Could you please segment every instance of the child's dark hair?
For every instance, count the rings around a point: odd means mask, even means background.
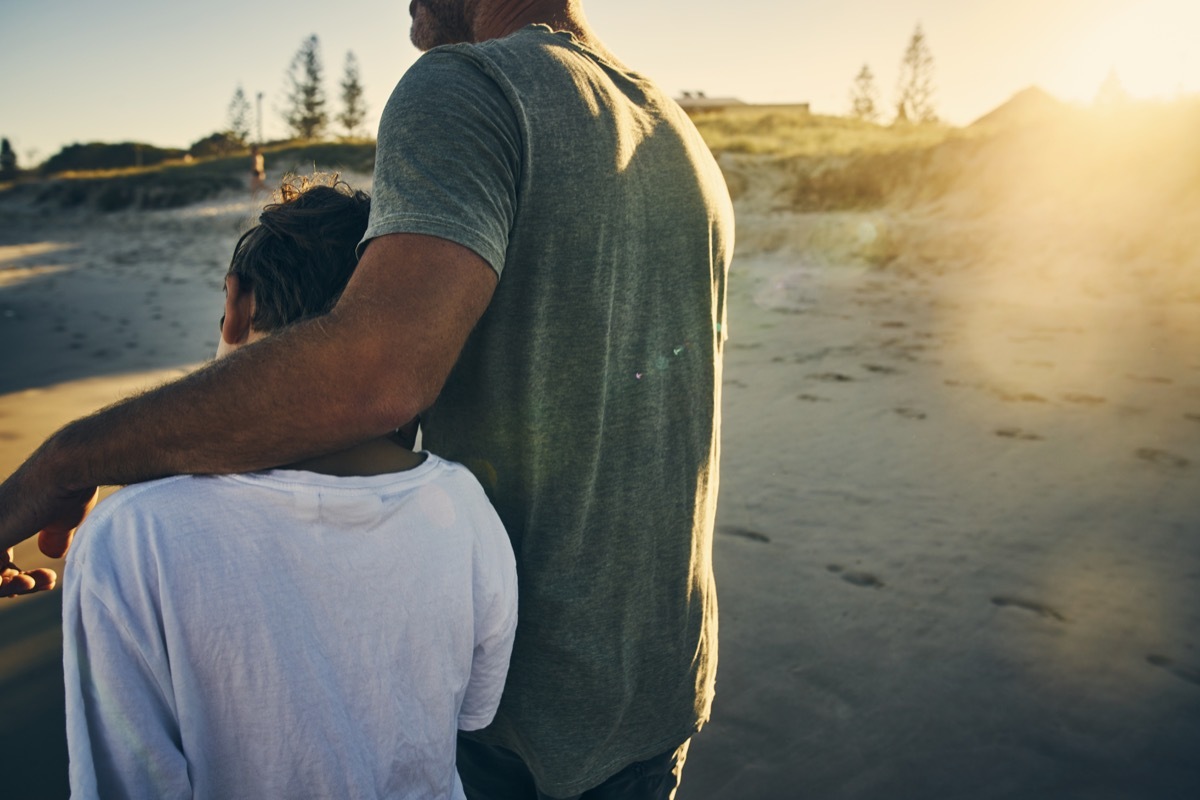
[[[238,276],[243,289],[254,292],[255,310],[251,323],[257,331],[270,332],[302,319],[322,315],[332,309],[357,265],[356,247],[367,227],[370,197],[331,176],[287,180],[278,191],[279,202],[265,206],[257,224],[243,235],[235,247],[228,273]]]

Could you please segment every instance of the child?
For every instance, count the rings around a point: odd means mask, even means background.
[[[245,475],[177,477],[125,488],[101,504],[81,529],[69,556],[64,583],[64,653],[71,788],[74,797],[188,798],[274,797],[464,798],[455,767],[456,729],[479,729],[492,721],[505,680],[516,620],[516,575],[512,546],[479,485],[465,468],[427,453],[413,453],[389,437],[284,468]],[[370,199],[342,184],[284,188],[283,202],[267,206],[258,223],[237,243],[227,278],[218,358],[299,319],[330,310],[355,267],[355,247],[366,227]],[[229,427],[238,426],[238,397],[229,397]]]

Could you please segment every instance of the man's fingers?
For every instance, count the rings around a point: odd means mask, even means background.
[[[10,597],[29,593],[35,590],[36,582],[34,578],[27,574],[19,573],[10,577],[7,576],[0,578],[0,597]]]
[[[34,583],[34,591],[47,591],[55,588],[57,581],[57,575],[54,570],[46,568],[36,568],[23,574],[33,579]]]
[[[11,597],[54,589],[57,582],[57,575],[55,571],[47,568],[39,568],[27,571],[22,571],[13,564],[9,554],[8,561],[0,571],[0,598]]]

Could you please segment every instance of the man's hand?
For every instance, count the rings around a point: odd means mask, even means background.
[[[0,597],[12,597],[52,589],[56,586],[57,576],[53,570],[45,569],[37,569],[26,571],[21,570],[12,560],[13,556],[13,548],[8,548],[0,562]]]
[[[38,477],[39,454],[34,456],[0,486],[0,547],[5,547],[5,555],[0,564],[0,598],[46,590],[54,587],[57,577],[54,571],[46,569],[22,570],[13,562],[13,546],[37,533],[39,537],[39,547],[46,556],[61,558],[66,554],[76,529],[96,503],[97,491],[95,487],[79,490],[60,490],[49,480]]]

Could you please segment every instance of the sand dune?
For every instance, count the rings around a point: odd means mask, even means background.
[[[865,211],[798,213],[792,201],[795,176],[766,156],[725,156],[722,163],[739,197],[738,256],[731,276],[722,481],[716,554],[721,610],[721,660],[714,720],[694,742],[680,796],[684,800],[816,798],[1178,798],[1200,796],[1200,302],[1192,290],[1200,270],[1183,233],[1197,207],[1155,205],[1166,241],[1143,247],[1153,216],[1127,222],[1104,204],[1087,225],[1068,223],[1019,194],[981,207],[955,189],[926,204],[896,203]],[[237,233],[254,208],[245,198],[179,210],[99,215],[0,206],[0,469],[8,470],[59,423],[206,358],[215,347],[221,276]],[[61,768],[52,681],[43,677],[54,657],[53,598],[0,605],[0,691],[7,707],[49,709],[41,728],[0,743],[7,786],[29,786],[39,769]],[[1094,245],[1101,244],[1128,239],[1127,252]]]

